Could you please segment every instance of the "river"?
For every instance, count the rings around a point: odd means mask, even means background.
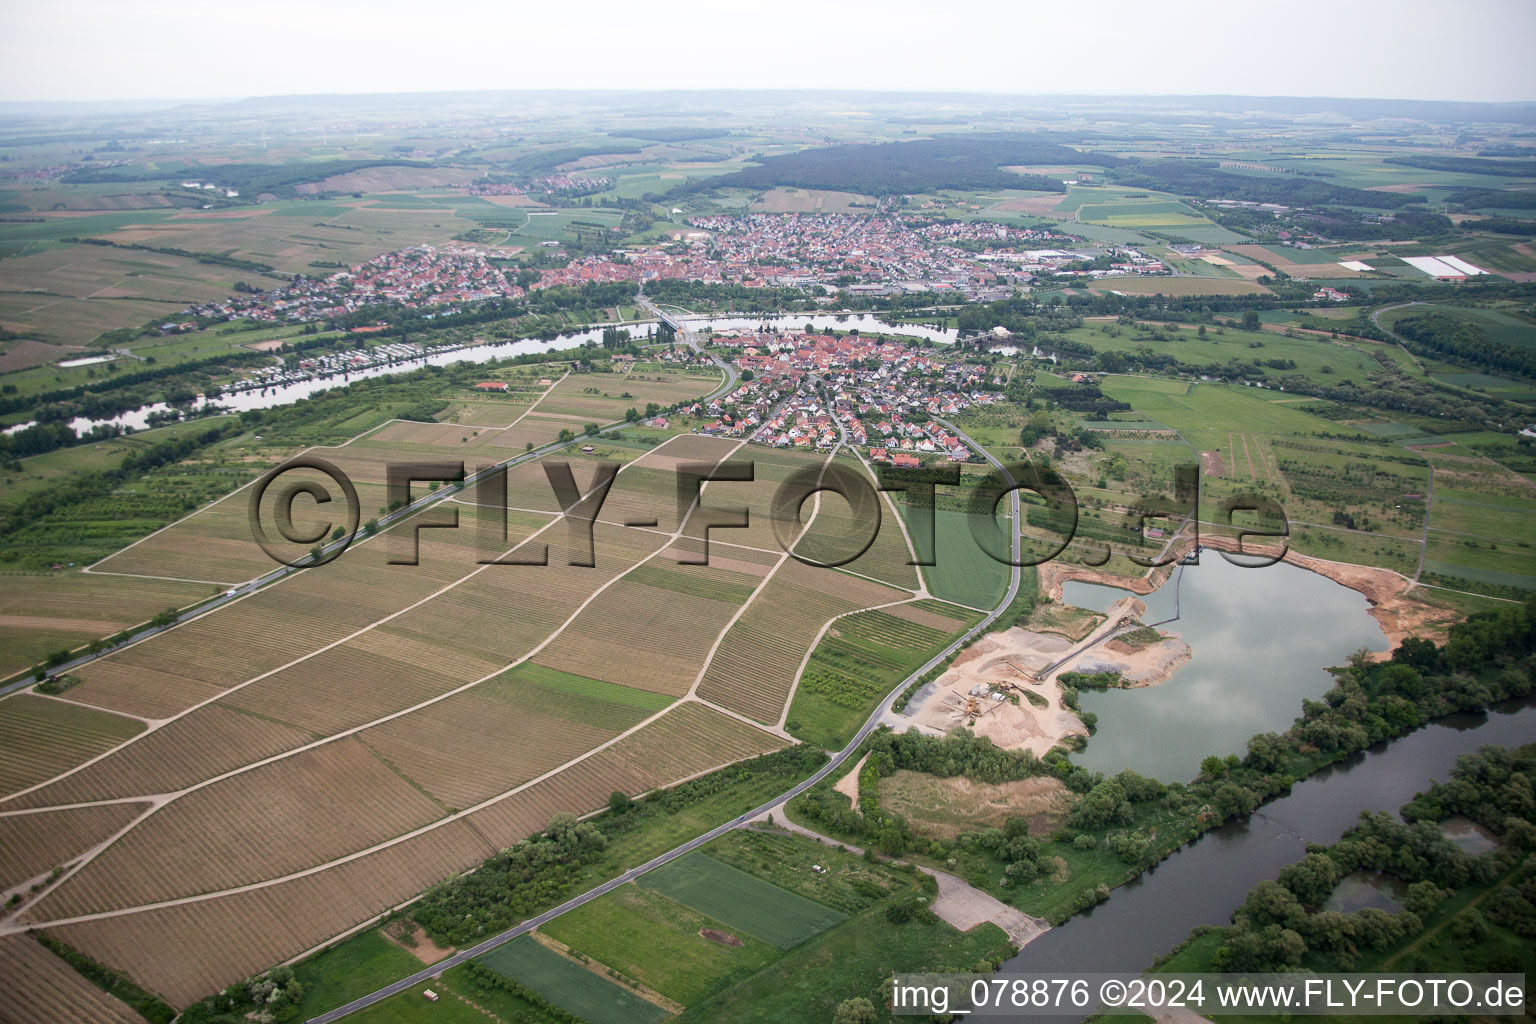
[[[1023,973],[1140,971],[1154,958],[1184,940],[1196,925],[1224,925],[1257,882],[1275,878],[1281,868],[1304,857],[1306,843],[1333,844],[1364,810],[1395,811],[1435,779],[1446,780],[1456,758],[1483,745],[1513,746],[1536,742],[1536,698],[1504,703],[1487,714],[1455,714],[1396,740],[1371,748],[1296,783],[1291,793],[1264,806],[1247,822],[1232,823],[1206,834],[1131,883],[1116,889],[1107,902],[1040,936],[1003,967],[1002,973]]]
[[[1110,774],[1128,768],[1167,781],[1192,778],[1204,756],[1243,753],[1248,738],[1258,732],[1286,730],[1299,713],[1302,699],[1318,699],[1334,685],[1326,668],[1342,664],[1354,649],[1387,650],[1387,639],[1368,611],[1366,597],[1323,576],[1284,562],[1263,568],[1241,568],[1207,548],[1198,565],[1183,566],[1167,584],[1141,599],[1149,606],[1143,621],[1153,623],[1179,617],[1160,628],[1178,634],[1192,649],[1192,658],[1163,683],[1137,689],[1081,692],[1081,707],[1098,716],[1097,731],[1074,761]],[[1128,591],[1094,584],[1068,582],[1063,585],[1064,603],[1101,611]],[[1093,672],[1096,660],[1090,651],[1067,668]]]
[[[563,350],[602,340],[602,325],[559,336],[549,341],[530,339],[442,349],[396,362],[285,384],[222,394],[211,402],[201,395],[186,408],[196,412],[210,406],[233,412],[270,408],[287,404],[354,381],[407,372],[429,365],[445,366],[461,362],[482,363],[526,354]],[[785,329],[798,329],[809,321],[818,330],[847,330],[855,328],[872,333],[900,334],[946,343],[954,341],[958,332],[917,325],[894,324],[866,315],[821,315],[778,318],[689,318],[690,322],[722,328],[735,327],[747,328],[770,322]],[[114,425],[135,431],[148,428],[150,414],[170,410],[166,403],[153,403],[108,419],[75,418],[69,423],[78,435],[101,425]],[[32,420],[5,429],[10,434],[34,425]]]
[[[786,331],[798,331],[808,322],[815,330],[845,332],[856,329],[863,333],[898,335],[921,338],[940,344],[951,344],[958,338],[958,330],[951,328],[942,329],[924,325],[891,323],[868,314],[799,314],[801,315],[748,317],[690,316],[686,318],[690,326],[709,327],[722,330],[735,329],[752,330],[764,325]]]

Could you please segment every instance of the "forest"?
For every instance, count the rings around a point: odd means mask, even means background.
[[[232,163],[181,172],[128,167],[77,170],[61,179],[71,184],[153,181],[192,175],[199,180],[248,193],[252,199],[262,193],[270,193],[280,198],[297,197],[296,186],[320,181],[328,177],[379,166],[425,167],[430,165],[417,161],[391,159],[337,160],[297,162],[282,164]]]
[[[1536,159],[1517,160],[1493,159],[1427,154],[1410,154],[1384,158],[1386,163],[1437,171],[1511,177],[1536,177]]]
[[[674,192],[696,192],[720,187],[769,188],[779,186],[847,191],[877,196],[931,192],[947,189],[981,189],[1004,188],[1064,192],[1066,188],[1055,178],[1002,171],[1002,166],[1063,164],[1114,167],[1124,162],[1116,156],[1082,151],[1025,136],[1005,134],[953,135],[940,140],[837,145],[763,159],[762,164],[733,174],[696,181],[678,187]]]
[[[1445,358],[1461,363],[1536,379],[1536,351],[1495,342],[1476,324],[1447,313],[1434,312],[1402,319],[1393,329],[1422,355]]]
[[[1508,191],[1496,189],[1463,189],[1447,193],[1443,200],[1448,204],[1459,205],[1469,209],[1536,209],[1536,191]]]
[[[1165,191],[1202,198],[1299,206],[1332,204],[1380,209],[1395,209],[1416,201],[1414,195],[1348,188],[1317,179],[1294,176],[1261,176],[1235,173],[1219,169],[1217,160],[1163,159],[1142,161],[1112,169],[1109,176],[1116,184]]]

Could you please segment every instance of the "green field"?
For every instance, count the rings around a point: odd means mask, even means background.
[[[773,946],[747,935],[732,935],[740,944],[735,946],[703,936],[706,928],[731,935],[731,930],[721,923],[649,889],[628,884],[559,917],[540,930],[564,944],[678,1002],[689,1005],[724,986],[751,975],[780,955]]]
[[[791,949],[845,919],[841,913],[794,894],[696,851],[643,875],[640,884],[711,917],[732,928],[740,929],[782,950]]]
[[[370,929],[295,966],[295,977],[304,987],[304,999],[300,1005],[302,1018],[307,1018],[344,1004],[418,971],[423,963],[409,952],[384,938],[378,929]]]
[[[1000,601],[1007,588],[1010,567],[993,559],[977,545],[970,531],[970,514],[963,512],[940,509],[935,512],[934,565],[923,567],[923,575],[929,590],[935,597],[974,609],[989,610]],[[901,507],[909,532],[914,530],[915,517],[903,502]],[[914,538],[921,551],[926,541]]]
[[[511,941],[478,958],[477,962],[535,992],[545,999],[592,1024],[655,1024],[671,1015],[667,1011],[579,964],[562,956],[525,935]]]
[[[882,611],[866,611],[837,620],[817,647],[803,673],[788,714],[787,724],[792,735],[831,750],[843,746],[882,698],[902,679],[943,648],[954,635],[901,619]],[[979,617],[950,605],[947,614],[960,615],[967,626]]]

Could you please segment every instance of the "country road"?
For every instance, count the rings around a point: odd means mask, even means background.
[[[791,800],[839,769],[875,729],[900,694],[911,684],[989,628],[1015,600],[1021,583],[1020,567],[1012,566],[1009,587],[998,605],[983,620],[897,684],[863,724],[853,739],[818,771],[795,786],[723,824],[508,930],[358,999],[309,1020],[308,1024],[328,1024],[407,990],[451,968],[475,958],[554,919],[704,845]],[[956,429],[956,434],[1014,482],[1007,469],[982,446]],[[1022,511],[1017,490],[1009,492],[1013,522],[1017,524]],[[1012,559],[1019,561],[1022,541],[1016,524],[1012,531]],[[647,299],[641,304],[662,315]]]

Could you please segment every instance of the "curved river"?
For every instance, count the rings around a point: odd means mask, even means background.
[[[1457,713],[1401,738],[1369,749],[1298,782],[1290,794],[1264,805],[1250,820],[1214,829],[1132,882],[1115,890],[1108,901],[1037,938],[1003,967],[1001,973],[1024,973],[1141,971],[1157,956],[1183,941],[1196,925],[1225,925],[1256,883],[1275,878],[1281,868],[1305,856],[1305,843],[1334,844],[1365,809],[1394,812],[1435,779],[1446,779],[1457,757],[1485,745],[1515,746],[1536,741],[1536,701],[1535,697],[1503,704],[1485,714]]]
[[[233,412],[270,408],[290,403],[354,381],[407,372],[429,365],[445,366],[461,362],[483,363],[524,354],[563,350],[601,341],[602,325],[562,335],[548,341],[529,339],[434,350],[413,357],[348,372],[224,394],[210,402],[201,395],[187,407],[196,412],[210,405]],[[810,323],[818,330],[859,330],[917,337],[941,343],[953,342],[958,332],[917,325],[888,323],[867,315],[808,315],[778,318],[732,318],[688,317],[689,322],[723,328],[752,328],[765,323],[788,330]],[[99,425],[116,425],[135,432],[149,427],[149,414],[167,411],[171,407],[164,403],[154,403],[109,419],[74,418],[70,426],[80,435]],[[10,434],[33,425],[32,420],[4,428]]]

